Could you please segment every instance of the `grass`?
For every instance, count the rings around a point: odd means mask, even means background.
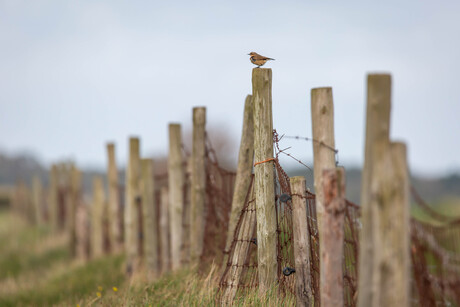
[[[52,235],[49,228],[31,226],[9,211],[0,210],[0,306],[158,306],[216,306],[218,301],[217,292],[220,273],[216,266],[210,266],[210,271],[198,275],[195,270],[188,268],[175,272],[166,274],[153,282],[148,282],[141,272],[129,280],[123,272],[124,257],[120,255],[113,255],[83,263],[71,260],[67,248],[66,235]],[[233,306],[295,306],[295,301],[292,295],[282,296],[274,289],[261,298],[256,291],[250,291],[238,297]]]

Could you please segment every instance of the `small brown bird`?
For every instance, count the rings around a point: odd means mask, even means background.
[[[247,55],[250,55],[250,61],[254,64],[258,66],[257,68],[258,68],[262,66],[269,60],[274,60],[276,59],[266,57],[258,54],[255,52],[251,52]]]

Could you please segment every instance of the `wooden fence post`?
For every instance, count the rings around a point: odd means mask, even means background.
[[[275,285],[277,278],[277,244],[275,203],[274,176],[273,160],[273,134],[272,111],[272,96],[271,92],[272,84],[272,70],[263,68],[254,68],[252,75],[253,94],[252,97],[254,109],[254,159],[257,163],[254,169],[254,184],[257,213],[258,268],[259,280],[259,293],[262,295]]]
[[[125,250],[127,255],[126,260],[126,271],[128,275],[132,275],[138,268],[138,245],[139,239],[138,228],[137,204],[140,196],[139,182],[140,176],[139,172],[140,166],[140,143],[139,138],[131,137],[129,141],[129,162],[126,173],[126,190],[125,197],[126,197],[124,213],[125,223],[125,237],[124,235],[125,243]]]
[[[293,237],[294,255],[296,274],[295,272],[296,282],[296,306],[312,306],[314,301],[312,287],[310,268],[310,235],[307,221],[306,180],[304,176],[299,176],[295,177],[291,177],[290,181],[292,196],[292,210],[293,232]]]
[[[118,173],[115,154],[115,143],[108,143],[106,149],[107,147],[108,163],[107,168],[108,190],[108,200],[109,232],[110,244],[112,251],[117,252],[121,250],[122,245],[121,220],[122,214],[121,214],[118,178]]]
[[[374,144],[371,186],[373,193],[370,200],[372,215],[376,219],[373,221],[374,247],[373,289],[377,289],[373,297],[372,306],[410,306],[410,257],[409,246],[410,242],[409,183],[409,178],[407,170],[406,147],[403,143],[388,142],[388,140],[379,140]]]
[[[190,244],[191,238],[190,228],[191,218],[191,185],[190,185],[192,162],[192,158],[193,157],[189,156],[186,161],[186,168],[184,182],[184,202],[182,222],[182,236],[181,259],[182,264],[189,264],[191,255],[191,242]]]
[[[323,88],[315,88],[311,90],[311,109],[313,142],[314,168],[314,184],[316,196],[316,203],[317,221],[319,236],[320,256],[322,248],[322,239],[323,229],[322,224],[324,208],[324,198],[322,186],[323,183],[322,170],[335,167],[335,157],[334,118],[334,111],[332,91],[332,87],[325,87]],[[320,258],[320,293],[324,286],[323,277],[324,275],[324,268]]]
[[[91,253],[93,258],[99,257],[103,255],[104,248],[103,239],[103,211],[105,198],[104,195],[104,190],[102,178],[98,176],[93,178],[93,195],[91,221]]]
[[[170,237],[171,261],[172,269],[175,270],[179,268],[181,264],[182,227],[182,220],[184,199],[183,198],[184,174],[182,151],[181,124],[169,124],[169,147],[168,166],[169,204],[168,208],[169,212]]]
[[[346,205],[345,200],[345,173],[343,168],[323,169],[323,187],[322,185],[324,199],[323,226],[323,235],[321,243],[322,247],[321,261],[324,268],[322,280],[324,281],[321,293],[321,304],[325,307],[344,306],[343,279],[343,262],[344,256],[343,252],[344,236],[344,225]]]
[[[158,249],[158,230],[156,210],[157,203],[154,200],[154,192],[153,161],[150,159],[141,159],[142,177],[142,202],[144,217],[143,229],[144,241],[144,248],[146,269],[146,273],[149,280],[151,280],[159,275]]]
[[[68,222],[67,222],[69,234],[69,238],[70,252],[72,257],[77,257],[77,248],[76,217],[77,207],[79,203],[80,199],[81,187],[81,173],[73,164],[70,170],[70,181],[69,190],[67,196],[66,206],[68,211],[67,218],[68,216]]]
[[[197,264],[202,253],[204,242],[205,216],[205,203],[206,181],[205,156],[205,135],[206,113],[206,108],[202,107],[195,107],[193,110],[193,129],[192,162],[191,185],[191,260],[193,264]]]
[[[245,102],[243,120],[243,126],[238,159],[238,163],[235,181],[235,185],[232,202],[231,212],[227,234],[227,237],[225,251],[229,252],[233,239],[235,228],[241,213],[250,184],[254,158],[254,121],[253,110],[252,95],[247,95]],[[227,264],[225,260],[223,264]]]
[[[41,179],[36,174],[33,178],[32,185],[32,196],[33,204],[34,218],[34,222],[39,226],[43,224],[43,189]]]
[[[221,304],[224,306],[232,306],[235,295],[239,288],[239,285],[241,281],[241,277],[245,269],[245,267],[241,265],[233,265],[236,264],[245,264],[249,254],[251,242],[254,237],[256,222],[256,213],[254,212],[255,206],[254,202],[248,204],[248,209],[243,216],[239,228],[237,240],[233,249],[233,253],[228,257],[231,257],[229,264],[234,264],[229,267],[230,272],[227,275],[227,280],[224,281],[228,285],[222,295]],[[250,181],[249,193],[247,190],[247,197],[251,197],[254,195],[253,186]]]
[[[407,168],[406,149],[404,144],[390,142],[389,136],[391,101],[391,76],[387,74],[374,74],[368,76],[368,90],[365,159],[363,172],[361,202],[362,210],[362,226],[360,245],[360,257],[358,299],[358,306],[410,306],[410,295],[409,220],[409,180]]]
[[[49,221],[54,232],[57,232],[58,226],[58,172],[57,165],[53,164],[50,171],[49,178],[49,185],[48,204],[47,208]]]
[[[161,273],[165,273],[169,271],[171,267],[170,250],[170,244],[169,209],[168,211],[169,203],[169,193],[167,187],[162,187],[160,190],[160,235],[161,257]]]
[[[374,145],[377,140],[389,140],[390,115],[391,105],[391,76],[387,74],[369,74],[367,80],[367,100],[366,123],[365,148],[364,166],[362,171],[361,192],[361,213],[362,229],[360,233],[360,240],[358,290],[358,306],[363,307],[372,306],[373,297],[379,289],[372,289],[373,279],[374,260],[376,253],[374,246],[375,240],[373,232],[373,210],[370,203],[371,197],[371,187],[370,183],[373,176],[372,170],[374,151]]]

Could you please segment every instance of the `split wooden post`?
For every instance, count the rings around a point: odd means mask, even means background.
[[[256,163],[254,168],[255,180],[254,186],[257,212],[258,271],[259,277],[259,293],[263,295],[276,284],[277,276],[277,245],[276,222],[275,199],[274,174],[273,160],[273,134],[272,111],[272,96],[271,92],[272,84],[272,70],[264,68],[254,68],[252,75],[252,79],[253,93],[252,97],[254,109],[254,159]]]
[[[150,159],[141,159],[142,179],[142,202],[144,217],[143,229],[144,241],[144,252],[147,278],[151,280],[159,275],[158,248],[158,237],[157,212],[156,208],[157,204],[154,199],[154,192],[153,161]]]
[[[170,243],[169,210],[168,211],[169,203],[169,193],[167,187],[162,187],[160,190],[160,232],[161,260],[161,273],[165,273],[169,271],[171,267],[170,247]]]
[[[171,261],[172,269],[175,270],[179,268],[181,264],[182,227],[183,204],[184,202],[183,196],[184,176],[182,149],[181,124],[169,124],[169,147],[168,166],[169,204],[168,208],[169,212],[170,237]]]
[[[110,245],[112,251],[117,252],[121,250],[122,244],[122,230],[121,219],[122,215],[121,213],[119,189],[118,178],[118,173],[116,161],[115,150],[115,143],[108,143],[106,147],[107,149],[108,163],[107,168],[108,190],[109,231]]]
[[[322,224],[324,208],[324,197],[322,188],[323,180],[322,174],[323,170],[335,167],[335,149],[334,126],[334,111],[332,91],[332,87],[325,87],[323,88],[315,88],[311,90],[311,108],[313,143],[314,167],[314,184],[316,196],[316,203],[317,221],[319,236],[320,255],[321,256],[323,227]],[[324,275],[324,267],[320,260],[320,293],[324,286],[323,277]]]
[[[104,252],[103,235],[103,215],[104,201],[105,201],[103,181],[101,177],[97,176],[93,178],[93,197],[91,215],[91,253],[93,258],[96,258],[102,256]]]
[[[345,175],[344,168],[339,168],[327,169],[323,170],[323,187],[322,185],[324,199],[323,226],[323,235],[320,243],[323,247],[320,261],[323,263],[324,273],[322,280],[324,281],[321,293],[321,305],[327,307],[344,306],[343,279],[343,261],[344,225],[346,205],[345,200]]]
[[[41,180],[36,174],[33,178],[32,185],[32,198],[33,204],[34,218],[34,222],[39,226],[43,224],[43,188]]]
[[[292,210],[293,232],[294,255],[296,274],[295,272],[296,284],[296,306],[312,306],[314,302],[312,287],[310,268],[310,236],[307,219],[306,180],[304,176],[290,177],[290,183],[292,194]]]
[[[48,207],[48,213],[49,221],[54,232],[57,232],[58,228],[58,172],[57,165],[53,164],[50,171],[49,178],[49,184]]]
[[[231,213],[230,217],[225,250],[229,252],[232,243],[236,225],[241,214],[250,184],[254,158],[254,121],[253,110],[252,95],[247,95],[245,102],[243,118],[243,126],[238,159],[238,163],[235,181],[235,186],[232,201]]]
[[[242,217],[241,223],[239,228],[237,240],[234,244],[233,251],[230,255],[230,264],[237,264],[246,263],[249,253],[251,242],[254,237],[256,222],[255,204],[253,202],[248,205],[247,210]],[[226,287],[222,296],[221,303],[224,306],[233,306],[233,301],[240,284],[242,275],[245,268],[241,265],[232,265],[229,267],[230,273],[228,271],[226,283],[231,286]],[[254,193],[253,186],[250,181],[249,193],[248,191],[246,197],[253,197]]]
[[[69,191],[67,195],[67,199],[66,203],[68,212],[67,216],[68,220],[67,222],[69,235],[69,242],[70,252],[72,257],[77,257],[77,236],[76,227],[77,219],[76,221],[77,208],[80,200],[81,186],[81,173],[73,164],[70,169],[70,180]]]
[[[205,135],[206,113],[206,107],[195,107],[193,110],[193,133],[192,156],[191,190],[191,260],[193,264],[197,264],[203,251],[205,222],[205,203],[206,181],[205,156]]]
[[[387,74],[370,74],[368,80],[365,159],[362,180],[361,204],[362,212],[362,228],[360,240],[360,245],[358,289],[358,306],[409,306],[409,212],[409,187],[405,145],[401,143],[392,143],[389,139],[391,101],[391,76]]]
[[[132,275],[138,268],[138,244],[139,240],[138,227],[137,205],[140,194],[139,184],[140,174],[139,175],[140,167],[140,140],[132,136],[129,140],[129,162],[126,173],[126,191],[125,195],[126,199],[125,203],[124,216],[125,220],[124,225],[125,234],[124,238],[125,240],[126,262],[126,271],[128,275]]]

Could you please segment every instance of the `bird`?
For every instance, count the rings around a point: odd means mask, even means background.
[[[251,55],[250,60],[253,64],[257,65],[257,68],[259,68],[264,65],[267,61],[271,60],[275,60],[276,59],[266,57],[258,54],[255,52],[251,52],[247,55]]]

